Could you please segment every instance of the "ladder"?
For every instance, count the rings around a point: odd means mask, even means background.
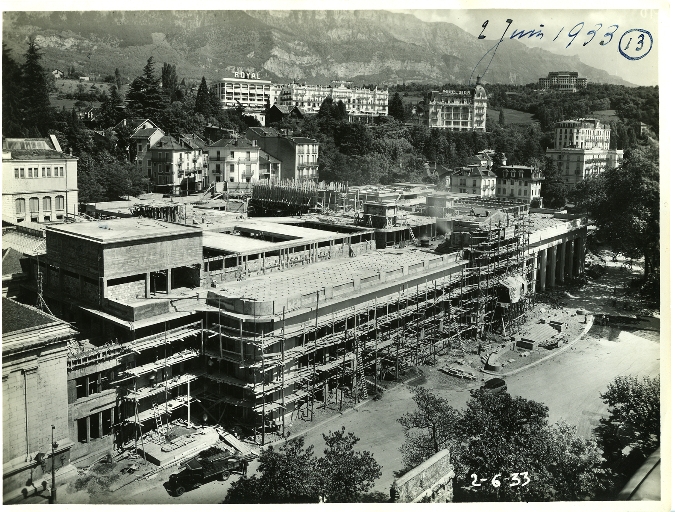
[[[163,429],[163,426],[161,418],[161,414],[159,411],[157,403],[153,403],[152,407],[158,433],[162,433]]]
[[[368,394],[367,389],[365,385],[365,380],[363,362],[360,353],[357,359],[357,389],[355,394],[363,399],[368,399]]]

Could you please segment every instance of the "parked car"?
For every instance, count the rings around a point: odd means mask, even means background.
[[[491,378],[484,383],[481,387],[485,392],[495,393],[505,391],[507,390],[507,386],[504,380],[500,378]]]
[[[176,496],[181,496],[185,491],[189,491],[217,478],[222,481],[227,480],[232,473],[245,474],[248,463],[248,461],[242,458],[228,454],[218,454],[208,457],[196,457],[186,462],[183,470],[178,473],[171,475],[169,479],[169,490]]]

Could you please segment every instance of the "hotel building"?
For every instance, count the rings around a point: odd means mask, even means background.
[[[455,90],[433,91],[431,99],[428,103],[424,113],[425,121],[429,127],[457,131],[485,131],[486,122],[487,96],[479,77],[474,88],[467,90]]]
[[[577,89],[586,88],[588,82],[586,78],[578,78],[578,72],[557,71],[559,72],[549,72],[548,77],[539,79],[539,87],[545,89],[557,90],[567,92],[577,92]]]

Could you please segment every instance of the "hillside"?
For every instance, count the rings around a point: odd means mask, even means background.
[[[197,80],[204,76],[211,80],[230,75],[236,69],[260,71],[263,78],[285,82],[293,79],[316,83],[337,79],[385,85],[413,81],[431,83],[464,82],[468,80],[475,66],[496,41],[479,40],[451,23],[427,23],[411,15],[378,11],[91,11],[87,12],[3,12],[3,38],[17,59],[25,50],[25,41],[33,34],[44,50],[46,67],[67,68],[74,65],[77,71],[90,75],[108,75],[118,68],[128,80],[139,74],[148,57],[152,55],[158,63],[167,62],[176,64],[179,76]],[[487,82],[523,84],[534,82],[552,70],[575,70],[590,81],[632,85],[614,76],[584,64],[575,56],[558,55],[536,48],[529,48],[517,41],[507,40],[502,43],[485,78]],[[474,75],[482,73],[490,57],[482,61]]]

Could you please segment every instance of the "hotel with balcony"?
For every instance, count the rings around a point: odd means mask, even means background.
[[[273,104],[276,98],[279,94],[279,87],[274,85],[268,80],[263,80],[256,78],[258,75],[254,73],[245,73],[235,72],[235,77],[231,78],[222,78],[216,85],[218,94],[223,109],[233,109],[239,107],[243,107],[245,114],[254,117],[264,125],[265,123],[265,109]]]
[[[567,188],[572,188],[583,179],[617,167],[623,160],[623,150],[610,149],[610,141],[611,131],[609,127],[595,118],[562,121],[556,124],[554,143],[554,148],[546,150],[546,154],[561,171]]]
[[[268,154],[281,162],[282,167],[279,174],[280,180],[313,181],[318,181],[318,162],[319,144],[317,140],[303,137],[295,137],[281,133],[273,128],[252,127],[247,130],[246,137],[257,145]]]
[[[209,164],[208,180],[209,184],[222,182],[233,183],[248,183],[260,180],[261,151],[256,142],[241,138],[237,139],[223,138],[208,146]]]
[[[341,100],[345,105],[350,122],[370,122],[375,118],[388,115],[388,90],[349,87],[343,82],[333,82],[332,85],[311,85],[294,83],[283,85],[281,91],[279,101],[282,106],[293,107],[298,107],[307,114],[318,113],[322,103],[327,97],[331,97],[335,103]]]
[[[487,95],[478,77],[476,86],[467,90],[455,90],[433,91],[424,113],[426,123],[429,127],[457,131],[485,131],[486,121]]]

